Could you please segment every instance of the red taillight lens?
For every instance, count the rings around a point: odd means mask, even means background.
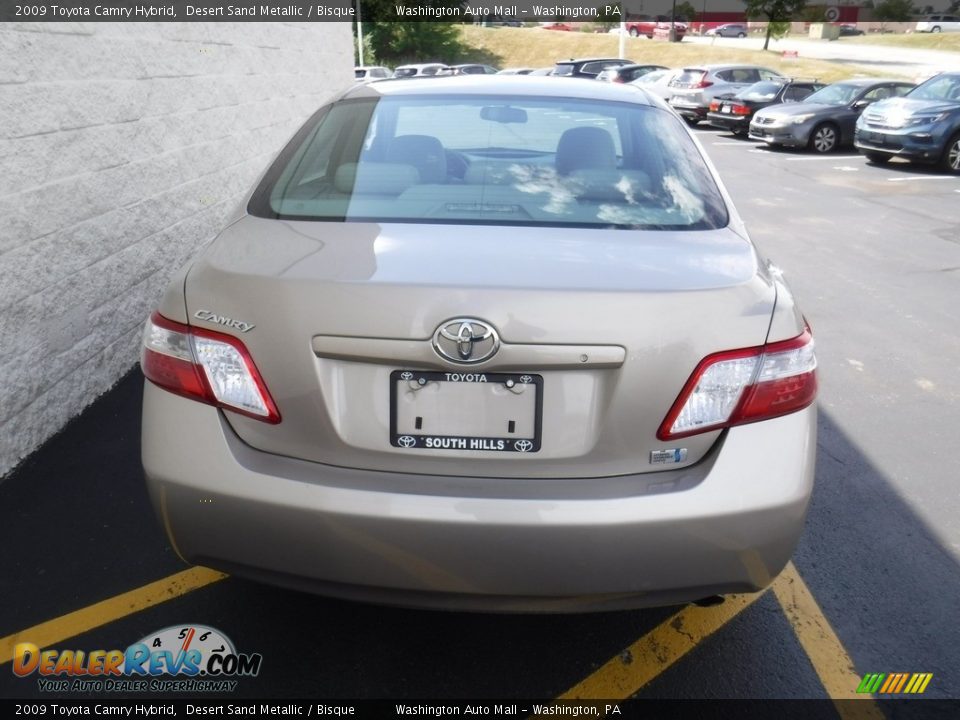
[[[697,83],[693,85],[694,88],[701,89],[709,87],[715,84],[711,81],[706,80],[706,73],[704,73],[701,78]]]
[[[736,115],[750,115],[750,109],[744,105],[734,104],[732,107],[732,113]]]
[[[232,336],[203,329],[195,328],[172,321],[155,312],[147,322],[144,329],[141,365],[145,377],[155,384],[173,393],[249,416],[270,423],[280,423],[280,415],[250,355],[243,343]]]
[[[719,101],[713,101],[710,103],[709,110],[712,112],[717,112],[719,111],[721,106],[721,102]]]
[[[757,347],[718,353],[708,356],[696,368],[658,430],[658,439],[668,440],[784,415],[808,407],[815,399],[817,390],[815,353],[812,335],[808,328],[803,334],[793,339]]]

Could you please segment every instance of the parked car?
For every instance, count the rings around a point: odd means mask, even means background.
[[[630,64],[617,67],[609,67],[601,71],[597,77],[598,80],[619,83],[628,83],[633,81],[652,71],[666,69],[664,66],[652,64]]]
[[[547,30],[560,31],[569,32],[573,30],[572,26],[566,23],[560,22],[554,22],[552,23],[542,23],[539,27],[540,29]]]
[[[803,529],[813,483],[816,447],[816,359],[811,334],[783,278],[759,254],[713,168],[679,117],[641,90],[617,84],[475,76],[358,85],[316,112],[278,155],[226,228],[170,285],[144,330],[142,456],[149,493],[171,545],[183,559],[241,576],[345,598],[428,607],[566,612],[680,603],[717,594],[751,592],[768,585],[787,563]]]
[[[355,80],[358,82],[371,82],[376,80],[390,78],[393,74],[388,68],[380,66],[357,66],[355,69]]]
[[[672,92],[669,102],[679,114],[691,124],[695,125],[706,118],[711,102],[716,98],[733,94],[761,80],[771,80],[784,78],[780,73],[760,66],[723,64],[686,67],[671,83]]]
[[[552,76],[554,71],[554,67],[549,67],[537,68],[532,70],[527,74],[531,76]]]
[[[582,59],[558,60],[553,68],[552,75],[564,77],[571,77],[595,79],[603,70],[636,64],[631,60],[616,58],[584,58]]]
[[[960,31],[960,16],[950,15],[930,15],[925,20],[917,22],[915,28],[916,32],[927,32],[931,33],[950,32]]]
[[[673,92],[670,84],[673,79],[682,72],[682,70],[672,69],[667,69],[663,70],[656,70],[642,76],[629,84],[642,88],[666,101],[668,101]]]
[[[502,75],[525,75],[530,74],[535,70],[532,68],[525,68],[520,67],[516,68],[506,68],[498,71],[497,74]],[[552,68],[548,68],[548,69],[552,71]]]
[[[443,70],[447,69],[447,65],[440,63],[425,63],[421,64],[411,64],[399,66],[395,69],[393,78],[406,78],[426,76],[436,76]]]
[[[663,32],[665,30],[669,32],[671,25],[671,20],[670,16],[660,15],[658,16],[647,16],[643,18],[636,19],[625,22],[625,27],[629,35],[633,37],[642,37],[653,38],[657,31]],[[678,41],[683,39],[688,30],[687,23],[677,20],[673,25],[675,29],[676,37]]]
[[[489,65],[481,64],[461,64],[459,65],[454,65],[438,71],[436,75],[444,76],[448,75],[452,76],[459,75],[486,74],[497,74],[497,69]]]
[[[864,31],[853,24],[846,23],[839,25],[839,35],[842,37],[866,35]]]
[[[728,23],[716,26],[707,30],[704,34],[708,36],[725,37],[732,37],[743,38],[747,36],[748,32],[748,26],[744,23]]]
[[[960,175],[960,71],[938,75],[924,82],[902,97],[883,101],[867,109],[861,116],[856,125],[855,146],[873,163],[884,163],[895,157],[921,162],[938,164],[942,170]]]
[[[906,94],[914,87],[913,83],[889,79],[862,78],[833,83],[811,95],[803,102],[786,105],[782,104],[761,110],[755,113],[750,125],[749,137],[774,145],[793,147],[806,147],[818,153],[833,152],[837,147],[853,144],[856,121],[863,110],[875,101]]]
[[[758,110],[777,104],[801,102],[810,95],[827,85],[815,80],[805,80],[783,79],[755,83],[729,98],[719,98],[711,102],[707,118],[709,124],[729,131],[737,135],[747,136],[751,119]]]

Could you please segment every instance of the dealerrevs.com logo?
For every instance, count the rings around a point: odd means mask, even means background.
[[[50,692],[230,692],[236,689],[240,677],[255,677],[260,671],[262,656],[258,653],[238,653],[230,639],[218,630],[204,625],[191,624],[169,627],[147,636],[123,650],[71,650],[41,649],[35,644],[26,642],[15,645],[12,669],[15,676],[27,678],[37,674],[39,691]]]

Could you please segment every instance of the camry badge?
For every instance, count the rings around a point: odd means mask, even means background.
[[[443,358],[449,361],[461,364],[478,364],[490,359],[500,348],[500,339],[495,329],[489,323],[473,318],[456,318],[442,323],[434,334],[432,342],[435,351]]]

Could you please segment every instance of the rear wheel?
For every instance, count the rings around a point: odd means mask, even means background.
[[[949,173],[956,174],[960,174],[960,131],[951,137],[947,144],[940,162],[940,168]]]
[[[837,146],[839,141],[839,133],[837,127],[831,123],[822,123],[815,128],[811,134],[809,142],[809,147],[813,150],[818,153],[824,154],[832,152]]]
[[[883,153],[867,152],[866,151],[865,156],[868,163],[880,165],[888,163],[891,159],[891,156]]]
[[[639,30],[635,27],[629,29],[629,35],[632,37],[638,37],[640,33],[639,34]]]
[[[699,119],[695,118],[684,118],[687,123],[690,127],[694,127],[698,125],[700,121]]]
[[[739,38],[745,38],[746,36],[746,34],[742,32],[741,32],[736,36]]]
[[[931,30],[932,33],[939,33],[941,32],[941,28],[938,26],[934,26]]]

